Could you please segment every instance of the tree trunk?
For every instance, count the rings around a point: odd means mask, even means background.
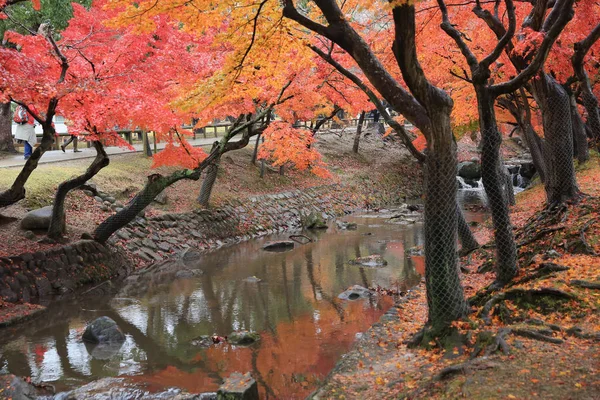
[[[479,115],[482,139],[482,153],[481,157],[482,167],[482,181],[487,195],[492,216],[496,246],[496,280],[503,285],[509,282],[517,274],[517,256],[515,240],[510,219],[507,199],[503,187],[506,183],[503,171],[501,171],[500,149],[502,137],[496,123],[494,108],[494,99],[487,87],[487,83],[475,85],[479,110]],[[509,188],[512,190],[512,183]]]
[[[11,103],[9,102],[6,103],[0,103],[0,151],[13,153],[17,153],[16,152],[12,135],[12,126]]]
[[[56,191],[50,225],[48,231],[48,237],[55,239],[59,239],[66,231],[66,216],[64,210],[64,204],[66,196],[70,191],[79,187],[95,176],[100,170],[109,165],[109,159],[100,141],[94,141],[93,145],[96,150],[97,154],[94,160],[83,174],[61,183]]]
[[[50,149],[54,141],[55,130],[49,123],[43,127],[44,132],[42,138],[41,144],[34,150],[30,158],[25,163],[21,171],[9,189],[1,193],[0,194],[0,207],[6,207],[19,201],[25,197],[26,190],[24,186],[32,173],[37,167],[39,161],[43,154]]]
[[[255,165],[256,165],[257,158],[258,152],[261,136],[261,134],[259,134],[256,139],[252,159],[252,164]]]
[[[285,166],[283,165],[281,165],[279,169],[279,174],[280,176],[284,176],[285,172]]]
[[[499,172],[500,176],[504,178],[503,187],[504,190],[506,203],[511,206],[515,206],[516,202],[513,186],[512,178],[510,173],[503,164]]]
[[[461,244],[461,249],[460,253],[464,254],[468,253],[473,250],[479,248],[479,244],[475,238],[465,219],[463,211],[458,204],[457,207],[457,229],[459,241]]]
[[[152,157],[152,150],[149,141],[149,137],[148,132],[144,130],[142,133],[143,147],[144,154],[148,157]]]
[[[545,143],[543,155],[544,153],[547,177],[545,185],[548,205],[552,206],[570,200],[578,198],[580,194],[576,181],[573,158],[573,131],[569,96],[566,91],[556,80],[546,73],[542,73],[539,79],[533,80],[534,94],[542,113]]]
[[[219,164],[219,160],[216,160],[215,162],[208,166],[205,177],[203,181],[202,185],[198,199],[199,204],[205,208],[209,208],[209,202],[216,179],[218,174]]]
[[[570,98],[573,138],[574,152],[579,163],[585,163],[589,158],[589,153],[586,130],[585,131],[585,126],[578,110],[576,100],[574,95],[571,95]]]
[[[545,159],[543,153],[543,141],[528,122],[524,127],[523,137],[529,149],[534,165],[542,183],[545,183],[546,177],[546,172]]]
[[[159,174],[153,174],[148,177],[146,184],[138,194],[120,211],[104,220],[96,229],[93,235],[94,239],[100,243],[104,243],[117,231],[135,219],[136,216],[143,210],[166,188],[178,181],[184,179],[197,180],[200,178],[202,171],[216,159],[218,155],[217,149],[213,148],[208,157],[204,159],[196,169],[192,170],[178,170],[167,176],[163,176]]]
[[[354,139],[353,148],[353,152],[357,154],[358,154],[360,138],[361,138],[362,130],[363,125],[366,112],[362,111],[359,116],[356,134]]]
[[[456,176],[457,172],[456,154],[452,139],[449,115],[444,115],[440,113],[439,118],[432,117],[434,133],[433,142],[427,156],[426,169],[425,232],[426,283],[429,312],[429,320],[434,332],[445,328],[453,321],[459,319],[467,313],[467,304],[464,298],[459,276],[456,257],[457,249],[457,242],[456,238],[458,229],[457,220],[458,213],[456,200],[457,186]]]
[[[179,170],[166,177],[159,174],[153,174],[149,176],[145,186],[122,210],[103,221],[95,230],[93,236],[96,241],[100,243],[104,243],[117,231],[135,219],[135,217],[151,203],[163,190],[179,180],[186,179],[198,180],[201,172],[207,165],[202,163],[201,166],[194,170]]]

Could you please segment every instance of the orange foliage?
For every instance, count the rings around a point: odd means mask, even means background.
[[[309,170],[316,175],[328,179],[331,175],[326,168],[321,156],[315,149],[313,145],[314,139],[312,132],[305,129],[297,129],[285,122],[275,121],[267,128],[263,134],[265,140],[260,147],[259,154],[259,158],[264,159],[270,159],[276,167],[290,163],[300,170]]]

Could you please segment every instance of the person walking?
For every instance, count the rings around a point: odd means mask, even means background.
[[[78,152],[82,152],[77,149],[78,139],[77,135],[73,134],[71,134],[70,137],[67,142],[65,142],[62,146],[61,144],[61,149],[64,153],[65,152],[65,148],[72,142],[73,142],[73,148],[74,148],[73,152],[77,153]]]
[[[35,131],[35,118],[29,113],[25,107],[18,105],[13,118],[17,125],[15,133],[15,139],[20,143],[24,143],[24,158],[25,160],[29,159],[32,154],[34,146],[37,144],[37,139]],[[33,105],[29,105],[29,109],[33,112],[37,114],[37,111]]]

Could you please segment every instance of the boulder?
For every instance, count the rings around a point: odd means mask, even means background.
[[[258,387],[256,382],[249,373],[243,374],[236,372],[234,372],[226,379],[217,392],[217,400],[258,400],[259,396]]]
[[[338,229],[343,230],[357,230],[357,225],[356,223],[340,221],[336,221],[336,226],[337,224]]]
[[[360,257],[349,261],[349,264],[362,266],[369,267],[378,267],[387,265],[387,261],[380,255],[370,255],[372,256]]]
[[[116,342],[98,343],[85,342],[86,349],[92,358],[99,360],[109,360],[118,354],[123,344],[123,341]]]
[[[0,377],[0,394],[4,399],[23,400],[32,399],[36,399],[37,397],[35,388],[20,378],[12,374],[2,374]]]
[[[105,316],[98,318],[88,325],[83,335],[83,340],[90,343],[116,343],[125,341],[125,336],[120,329],[114,320],[108,317]]]
[[[168,203],[168,197],[167,195],[164,191],[160,193],[155,197],[154,202],[155,202],[159,204],[164,205]]]
[[[25,230],[40,229],[48,229],[50,222],[52,214],[52,206],[47,206],[42,208],[28,212],[21,221],[21,228]]]
[[[344,300],[355,300],[363,298],[368,298],[375,293],[370,290],[358,285],[354,285],[338,295],[338,298]]]
[[[280,241],[274,241],[268,242],[264,245],[263,245],[262,249],[266,251],[283,251],[290,250],[294,248],[294,242],[289,240],[284,240]]]
[[[481,177],[481,167],[479,163],[475,162],[467,161],[469,162],[462,162],[458,164],[458,175],[464,179],[479,180]]]
[[[250,331],[239,331],[237,332],[233,332],[227,337],[227,341],[234,345],[250,345],[261,339],[258,333]]]
[[[302,218],[302,226],[306,229],[327,229],[328,227],[326,223],[320,214],[316,212],[312,212]]]
[[[529,180],[531,180],[535,174],[537,172],[533,163],[522,163],[519,171],[520,175]]]

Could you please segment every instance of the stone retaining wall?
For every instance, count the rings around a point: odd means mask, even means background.
[[[145,262],[160,261],[176,253],[189,249],[209,249],[291,229],[300,229],[302,217],[314,212],[319,213],[326,219],[348,212],[358,207],[348,192],[339,185],[329,185],[302,190],[289,191],[281,193],[251,197],[243,201],[233,200],[219,208],[208,210],[197,210],[193,212],[170,214],[145,218],[140,217],[118,232],[108,243],[120,246],[132,255]]]
[[[127,274],[131,264],[121,252],[105,247],[93,241],[86,240],[77,242],[69,245],[35,253],[27,253],[16,256],[0,258],[0,297],[9,302],[29,302],[34,300],[43,303],[52,296],[69,293],[84,285],[91,284]]]

